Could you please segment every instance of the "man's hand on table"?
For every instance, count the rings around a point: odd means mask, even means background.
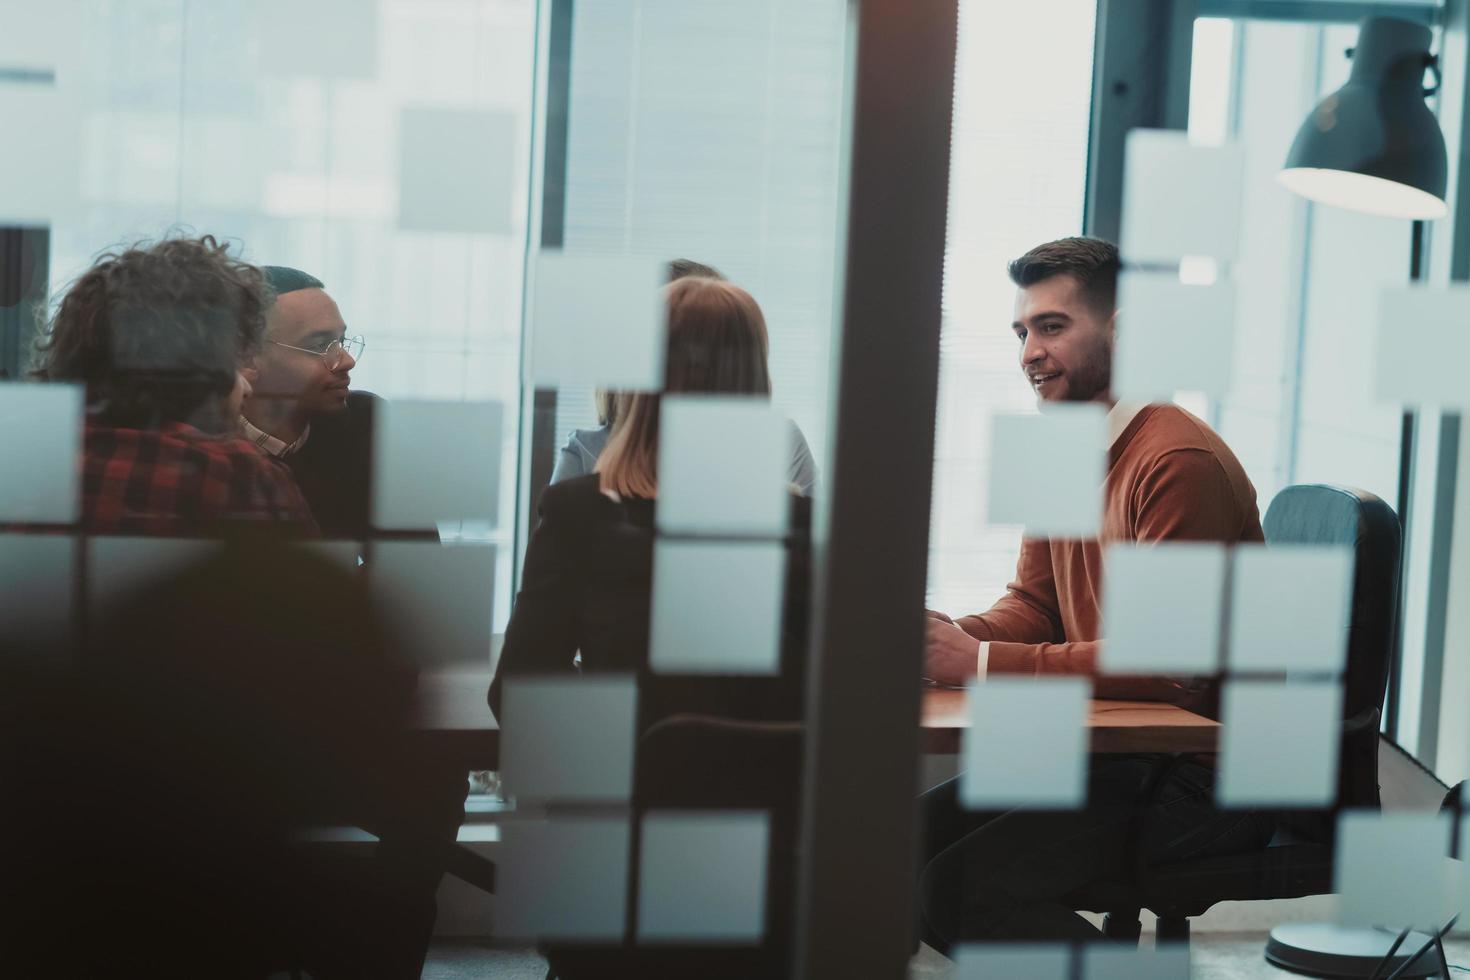
[[[978,672],[978,661],[980,642],[955,625],[946,616],[942,619],[934,617],[944,615],[930,613],[926,623],[926,644],[924,677],[939,683],[953,685],[962,685],[975,678]]]

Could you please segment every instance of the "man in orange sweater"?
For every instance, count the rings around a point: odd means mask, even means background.
[[[1042,401],[1097,402],[1107,406],[1110,442],[1100,538],[1085,540],[1026,539],[1022,546],[1015,581],[989,611],[956,619],[932,612],[927,628],[926,677],[956,685],[993,675],[1079,674],[1093,676],[1096,695],[1170,700],[1213,713],[1213,684],[1162,678],[1103,676],[1098,673],[1103,545],[1113,542],[1208,541],[1257,542],[1263,539],[1254,489],[1229,447],[1202,421],[1174,405],[1140,405],[1118,402],[1111,392],[1111,366],[1117,318],[1115,303],[1119,259],[1116,247],[1100,239],[1070,238],[1037,246],[1008,267],[1018,289],[1012,329],[1020,342],[1020,366]],[[1094,881],[1128,875],[1127,835],[1154,760],[1147,756],[1094,757],[1085,810],[991,814],[965,811],[957,801],[957,779],[934,788],[922,800],[929,841],[920,889],[921,927],[925,940],[943,951],[959,940],[1087,940],[1102,936],[1065,900]],[[1204,760],[1174,766],[1154,800],[1169,801],[1148,814],[1139,845],[1151,863],[1247,851],[1266,845],[1275,825],[1270,815],[1213,809],[1214,770]]]

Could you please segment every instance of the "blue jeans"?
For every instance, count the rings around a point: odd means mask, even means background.
[[[918,895],[921,938],[944,953],[961,941],[1084,941],[1101,939],[1103,934],[1072,909],[1066,897],[1098,881],[1129,878],[1134,870],[1127,843],[1141,796],[1158,757],[1149,755],[1093,756],[1086,806],[1073,811],[1016,810],[997,814],[965,810],[958,801],[958,778],[943,783],[920,796],[920,829],[926,835]],[[1259,811],[1223,811],[1214,807],[1214,768],[1182,760],[1169,770],[1143,819],[1138,845],[1145,863],[1159,864],[1258,850],[1268,845],[1275,828],[1275,816]]]

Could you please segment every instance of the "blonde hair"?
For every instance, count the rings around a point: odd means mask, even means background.
[[[630,393],[606,389],[597,389],[594,393],[594,404],[599,424],[605,426],[615,425],[619,417],[626,413]],[[685,278],[696,277],[723,281],[727,281],[724,275],[712,266],[686,258],[675,258],[668,263],[667,282],[672,283]]]
[[[771,389],[768,366],[768,333],[762,312],[748,292],[728,282],[702,277],[687,277],[665,287],[668,314],[666,362],[664,391],[678,393],[747,394],[769,397]],[[624,496],[656,497],[660,394],[620,392],[611,437],[596,465],[602,489]]]

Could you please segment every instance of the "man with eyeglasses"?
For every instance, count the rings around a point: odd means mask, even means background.
[[[340,311],[320,280],[300,270],[278,266],[260,267],[276,299],[268,318],[265,344],[245,373],[254,391],[242,409],[241,423],[246,437],[262,450],[288,464],[325,537],[363,539],[368,525],[374,395],[350,390],[350,373],[364,350],[361,336],[350,336]]]
[[[363,353],[363,338],[350,334],[340,311],[320,280],[300,270],[278,266],[260,267],[276,298],[267,320],[265,343],[245,374],[253,389],[242,410],[241,424],[247,438],[265,452],[288,464],[325,537],[364,540],[368,537],[373,456],[372,426],[378,399],[369,393],[350,390],[350,373]],[[383,760],[387,795],[402,806],[385,817],[395,835],[378,844],[378,859],[392,870],[393,889],[387,914],[360,925],[378,947],[392,951],[371,975],[384,977],[419,976],[437,915],[435,898],[443,863],[425,848],[453,845],[463,817],[468,772],[457,762],[409,745],[398,758]]]

